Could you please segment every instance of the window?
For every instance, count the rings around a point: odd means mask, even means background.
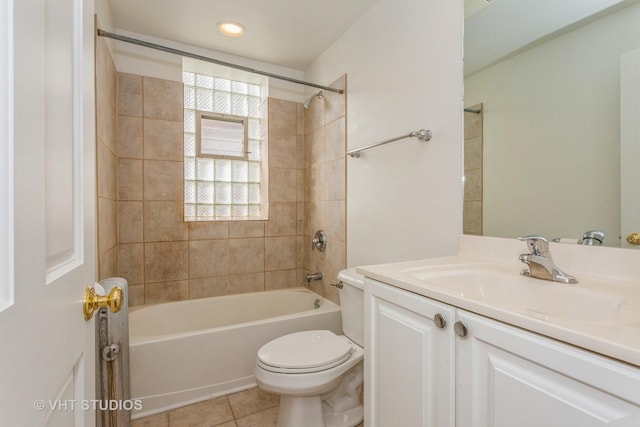
[[[199,111],[196,111],[196,157],[226,158],[246,160],[248,152],[247,145],[247,133],[246,118],[235,116],[228,116]]]
[[[185,182],[184,207],[186,221],[251,219],[266,219],[266,187],[262,172],[261,103],[261,87],[258,85],[184,71],[183,75],[184,91],[184,178]]]

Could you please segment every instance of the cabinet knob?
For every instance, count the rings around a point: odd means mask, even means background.
[[[466,338],[468,335],[468,329],[464,322],[458,321],[454,323],[454,330],[456,334],[457,335],[462,338]]]
[[[640,245],[640,233],[632,233],[627,236],[627,242],[634,245]]]
[[[442,329],[444,329],[445,328],[447,323],[443,315],[442,315],[438,313],[434,317],[434,322],[437,328]]]

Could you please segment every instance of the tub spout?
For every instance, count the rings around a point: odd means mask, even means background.
[[[307,274],[305,278],[306,278],[306,283],[310,283],[310,282],[318,280],[322,280],[323,276],[321,272],[317,272],[312,274]]]

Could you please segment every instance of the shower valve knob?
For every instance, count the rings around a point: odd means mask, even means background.
[[[322,252],[326,249],[327,242],[327,238],[325,233],[321,230],[318,230],[315,234],[315,235],[312,241],[312,249],[317,249]]]

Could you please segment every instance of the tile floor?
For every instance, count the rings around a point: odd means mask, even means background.
[[[268,393],[257,388],[253,388],[244,391],[183,407],[133,421],[132,427],[276,427],[277,423],[279,403],[279,396]],[[362,423],[357,427],[363,427]]]
[[[256,388],[252,388],[244,391],[201,402],[169,411],[136,420],[132,423],[132,427],[268,427],[277,427],[279,396],[270,394]]]

